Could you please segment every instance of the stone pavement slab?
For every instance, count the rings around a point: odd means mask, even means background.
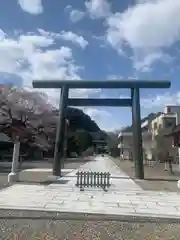
[[[51,186],[24,185],[16,184],[0,192],[0,209],[14,209],[29,210],[50,211],[74,213],[89,213],[122,216],[156,217],[161,218],[176,218],[180,219],[180,193],[174,193],[160,192],[160,193],[148,191],[123,191],[105,192],[102,190],[89,190],[81,192],[77,189],[67,188],[59,186],[58,189]]]

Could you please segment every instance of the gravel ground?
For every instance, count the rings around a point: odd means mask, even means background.
[[[63,215],[58,218],[52,217],[56,215],[55,213],[52,214],[43,212],[43,213],[36,212],[32,211],[29,212],[25,211],[5,211],[1,210],[0,213],[0,240],[7,240],[17,239],[26,240],[69,240],[82,240],[84,239],[89,240],[93,239],[96,240],[100,239],[107,240],[142,240],[176,240],[180,239],[180,223],[150,222],[145,222],[129,221],[131,222],[121,221],[88,220],[79,220],[71,219],[72,217],[76,218],[76,215],[72,216],[73,215],[65,216],[63,220]]]
[[[139,184],[141,188],[145,190],[160,191],[179,191],[177,187],[177,180],[179,180],[180,178],[180,176],[174,175],[176,174],[173,175],[167,171],[164,171],[164,164],[159,164],[153,167],[144,166],[145,180],[139,180],[135,179],[134,169],[134,165],[133,162],[127,160],[125,161],[120,161],[120,159],[118,158],[112,158],[112,159],[116,164],[118,166],[138,184]]]

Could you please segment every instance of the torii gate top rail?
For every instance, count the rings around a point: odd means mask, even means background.
[[[110,89],[123,88],[130,88],[128,89],[135,88],[169,88],[171,84],[170,81],[163,80],[153,81],[141,81],[137,80],[129,81],[130,80],[125,81],[113,80],[100,81],[96,81],[92,80],[93,81],[87,80],[61,80],[63,81],[53,80],[49,81],[49,80],[37,80],[33,81],[33,87],[36,88],[61,88],[65,86],[71,89],[72,88],[98,88],[106,88]]]

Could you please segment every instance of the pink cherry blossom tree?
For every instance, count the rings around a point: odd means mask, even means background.
[[[45,135],[45,130],[48,126],[53,117],[52,112],[54,108],[50,103],[47,95],[36,91],[29,91],[22,88],[17,88],[10,86],[5,85],[1,85],[0,88],[0,131],[8,135],[12,140],[14,144],[14,147],[11,173],[9,175],[9,182],[17,180],[17,167],[19,156],[20,147],[20,143],[25,142],[32,146],[35,145],[44,149],[48,149],[49,145],[48,140],[48,136]]]

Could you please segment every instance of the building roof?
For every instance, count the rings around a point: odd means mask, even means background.
[[[151,113],[146,117],[142,119],[141,118],[141,123],[142,129],[147,130],[145,129],[149,126],[143,126],[146,121],[148,125],[149,123],[150,122],[162,114],[162,112],[157,112],[159,113]],[[132,132],[133,130],[133,126],[131,125],[132,126],[128,126],[121,130],[121,132]]]

